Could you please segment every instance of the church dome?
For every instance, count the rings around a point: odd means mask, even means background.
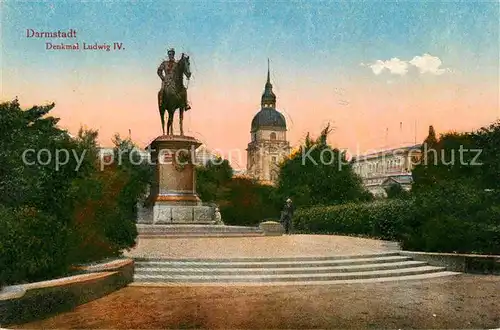
[[[286,121],[283,115],[274,108],[262,108],[254,117],[251,124],[251,132],[255,131],[263,127],[269,127],[281,129],[286,129]]]

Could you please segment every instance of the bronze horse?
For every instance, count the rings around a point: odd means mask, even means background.
[[[180,130],[180,135],[183,136],[183,114],[187,106],[187,91],[183,83],[183,74],[189,79],[191,75],[189,56],[182,55],[182,56],[174,70],[171,86],[166,86],[158,92],[158,105],[161,118],[163,136],[165,133],[165,121],[164,117],[166,109],[168,113],[167,130],[167,135],[173,135],[173,119],[176,108],[180,110],[179,116]],[[161,94],[163,89],[163,95]]]

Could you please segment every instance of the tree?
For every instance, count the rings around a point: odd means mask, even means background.
[[[311,139],[309,133],[306,137],[304,145],[300,146],[299,151],[283,162],[280,167],[277,195],[281,202],[290,197],[297,206],[328,205],[345,203],[351,201],[365,200],[369,199],[369,194],[362,185],[361,178],[354,173],[345,153],[336,148],[333,148],[327,144],[327,138],[331,130],[328,124],[316,140]]]
[[[421,148],[422,156],[422,160],[423,164],[429,165],[430,164],[434,164],[437,160],[434,151],[437,151],[437,148],[438,142],[434,128],[432,125],[430,125],[428,135],[424,141]]]
[[[219,157],[213,160],[209,160],[205,165],[198,166],[196,167],[197,185],[197,193],[203,201],[210,202],[214,202],[221,198],[224,190],[224,186],[231,180],[233,171],[232,167],[230,165],[228,160]]]
[[[122,250],[134,246],[137,233],[134,222],[136,201],[148,182],[150,167],[138,166],[126,161],[120,167],[115,164],[100,171],[97,141],[98,131],[81,129],[77,137],[73,137],[66,131],[57,126],[59,119],[49,116],[54,104],[33,107],[22,111],[18,101],[0,103],[0,229],[0,282],[13,283],[49,278],[65,274],[71,264],[87,261],[93,261],[120,254]],[[115,150],[122,149],[130,153],[132,142],[120,140]]]
[[[275,188],[273,186],[260,184],[256,180],[248,178],[233,178],[225,184],[225,188],[219,200],[217,201],[220,207],[224,223],[232,225],[249,225],[254,226],[267,219],[271,218],[275,220],[279,218],[280,209],[272,198],[274,195]]]
[[[481,174],[479,180],[483,189],[488,189],[500,195],[500,182],[499,178],[500,168],[500,120],[498,120],[487,127],[483,127],[473,133],[473,138],[475,150],[471,152],[471,157],[477,156],[472,166]]]
[[[425,140],[422,148],[423,154],[425,149],[427,156],[424,157],[422,162],[416,166],[412,172],[414,183],[413,187],[415,191],[432,187],[442,182],[449,182],[453,180],[461,180],[465,178],[476,178],[477,186],[482,185],[486,182],[482,178],[486,167],[479,164],[488,159],[494,162],[500,154],[496,151],[494,143],[488,143],[490,134],[494,134],[485,129],[479,133],[475,132],[465,133],[449,132],[440,136],[439,140],[435,140],[435,132]],[[429,147],[425,148],[425,143],[429,143]]]
[[[231,225],[255,225],[267,218],[278,218],[279,214],[279,209],[273,199],[275,188],[271,186],[259,184],[257,181],[249,178],[243,178],[233,177],[233,171],[228,161],[219,157],[216,159],[196,168],[197,176],[197,191],[201,199],[206,202],[212,202],[219,205],[221,213],[224,223]]]
[[[424,162],[416,166],[412,174],[414,179],[413,194],[416,211],[407,224],[406,236],[403,242],[403,248],[415,249],[426,251],[499,253],[500,231],[500,194],[498,180],[498,175],[500,168],[500,123],[496,122],[488,127],[484,127],[475,132],[461,133],[452,132],[441,135],[438,141],[434,141],[435,153],[435,162],[429,163]]]

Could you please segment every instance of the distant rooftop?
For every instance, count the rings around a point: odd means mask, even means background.
[[[364,160],[368,159],[375,158],[385,155],[394,154],[395,152],[402,151],[416,150],[420,150],[422,144],[415,144],[417,145],[403,146],[389,149],[381,150],[363,155],[359,155],[358,157],[352,157],[352,161],[360,160]]]

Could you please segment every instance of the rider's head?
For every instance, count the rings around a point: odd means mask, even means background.
[[[174,60],[175,56],[175,52],[174,48],[170,48],[167,52],[167,53],[169,60]]]

